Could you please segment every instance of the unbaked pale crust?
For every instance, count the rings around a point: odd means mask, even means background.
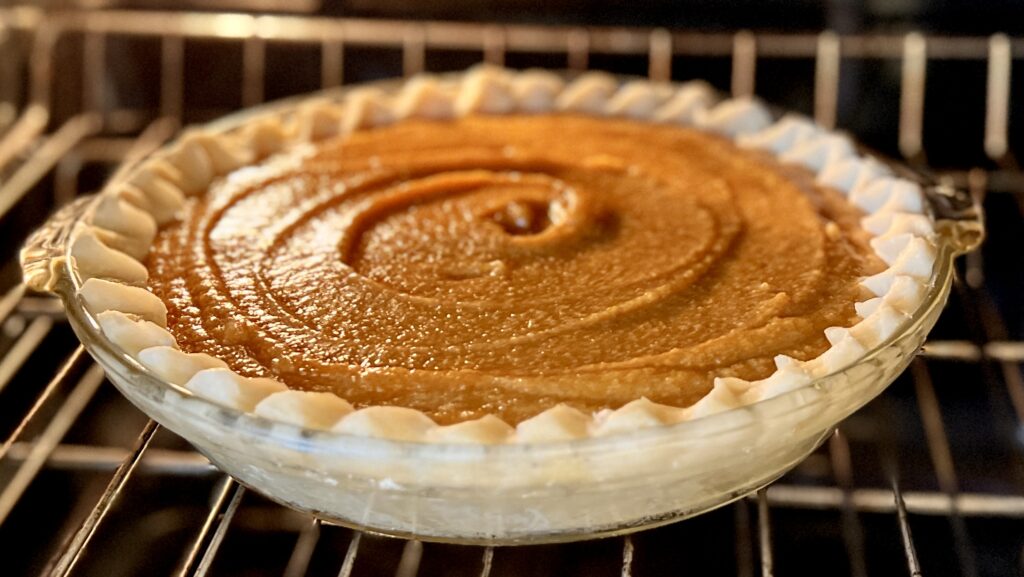
[[[892,176],[881,163],[858,155],[847,137],[827,132],[803,117],[789,115],[774,123],[764,106],[748,98],[716,102],[712,90],[698,81],[676,86],[635,80],[623,84],[605,73],[587,73],[567,83],[557,75],[541,71],[516,72],[481,66],[453,79],[417,76],[392,95],[375,88],[352,89],[341,101],[311,100],[286,119],[271,114],[224,134],[189,132],[171,149],[148,160],[124,182],[106,189],[85,218],[86,224],[70,248],[82,284],[78,293],[108,339],[162,378],[211,401],[278,421],[315,429],[406,441],[442,443],[529,443],[579,439],[665,425],[710,415],[786,393],[850,365],[897,332],[923,301],[936,258],[932,220],[925,215],[923,195],[918,184]],[[295,145],[412,117],[449,118],[470,114],[533,113],[563,111],[689,125],[727,136],[743,147],[767,150],[784,163],[801,165],[815,173],[817,182],[846,194],[850,202],[867,213],[861,225],[874,236],[871,246],[889,268],[861,282],[876,297],[855,305],[862,320],[852,327],[831,327],[824,332],[832,347],[815,359],[801,361],[783,356],[776,357],[777,372],[757,382],[718,377],[710,393],[689,408],[668,407],[640,398],[620,408],[589,415],[567,406],[558,405],[512,427],[495,416],[440,427],[418,410],[380,405],[357,410],[335,395],[290,390],[273,379],[242,377],[211,355],[181,352],[166,327],[166,308],[162,300],[144,288],[148,273],[139,260],[146,256],[158,227],[172,220],[188,196],[204,192],[215,178]]]

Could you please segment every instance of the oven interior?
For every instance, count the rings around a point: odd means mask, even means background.
[[[1024,574],[1024,312],[1024,273],[1019,252],[1024,243],[1024,177],[1014,152],[1024,149],[1024,121],[1012,98],[1024,89],[1024,37],[903,33],[765,32],[734,30],[455,21],[299,14],[317,2],[218,2],[218,9],[288,9],[292,14],[217,12],[198,2],[183,3],[198,12],[89,8],[0,7],[0,440],[0,535],[3,575],[398,575],[584,575],[929,575],[1003,576]],[[239,486],[122,399],[79,345],[55,300],[26,292],[20,281],[16,252],[25,238],[57,205],[98,189],[120,164],[148,153],[187,125],[261,102],[341,84],[430,71],[459,70],[482,60],[518,68],[601,69],[665,80],[706,79],[725,92],[754,95],[849,131],[865,144],[970,190],[987,210],[988,240],[981,250],[964,258],[950,305],[914,365],[878,399],[843,423],[824,447],[768,489],[697,518],[631,536],[572,544],[515,548],[481,548],[389,539],[329,525],[279,506]]]

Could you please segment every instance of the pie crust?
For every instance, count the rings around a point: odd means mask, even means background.
[[[360,436],[429,443],[533,443],[597,437],[704,417],[783,394],[849,366],[896,334],[924,301],[937,255],[934,228],[919,184],[894,176],[882,163],[859,154],[848,137],[824,130],[805,117],[789,114],[776,121],[763,105],[747,97],[718,101],[713,90],[700,81],[676,85],[639,81],[622,82],[607,74],[592,71],[567,82],[553,73],[533,70],[520,72],[482,66],[453,77],[417,76],[392,93],[373,87],[351,89],[341,100],[313,99],[300,106],[294,114],[265,114],[230,132],[189,131],[171,148],[144,161],[127,179],[106,188],[87,213],[69,252],[82,283],[77,295],[94,316],[106,337],[160,378],[205,399],[278,422]],[[807,167],[820,185],[834,188],[867,214],[860,224],[872,235],[871,246],[888,268],[861,281],[875,297],[855,305],[861,320],[851,327],[831,327],[824,332],[832,348],[806,362],[778,355],[776,372],[753,383],[735,378],[716,378],[712,390],[696,404],[679,409],[640,398],[618,409],[588,414],[564,405],[555,406],[513,427],[493,415],[441,427],[419,410],[380,405],[356,410],[337,395],[290,390],[276,379],[244,377],[230,370],[225,362],[206,354],[182,352],[166,329],[167,311],[163,301],[145,288],[148,271],[139,260],[144,259],[160,226],[173,220],[188,196],[203,193],[217,177],[302,143],[415,117],[441,119],[474,114],[537,113],[561,111],[686,125],[727,136],[742,147],[770,151],[780,162]]]

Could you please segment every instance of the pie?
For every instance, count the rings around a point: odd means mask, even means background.
[[[553,73],[481,67],[453,77],[418,76],[392,92],[372,87],[353,89],[337,99],[312,99],[293,111],[267,113],[227,132],[195,130],[102,194],[70,251],[83,282],[79,293],[107,338],[163,379],[211,401],[301,427],[418,442],[527,443],[600,436],[694,419],[784,394],[845,367],[896,334],[923,302],[937,254],[920,187],[858,152],[849,139],[792,114],[775,121],[762,104],[750,99],[717,100],[707,85],[623,82],[603,73],[587,73],[568,82]]]

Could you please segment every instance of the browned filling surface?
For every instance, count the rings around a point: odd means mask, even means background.
[[[861,215],[836,192],[816,187],[807,171],[782,167],[765,155],[738,149],[727,140],[684,128],[578,116],[473,117],[446,122],[412,120],[315,144],[230,174],[189,203],[182,219],[161,230],[148,260],[151,287],[169,306],[169,327],[184,350],[215,355],[246,376],[273,376],[295,389],[335,392],[357,407],[382,404],[419,408],[442,424],[493,413],[514,424],[562,401],[586,411],[618,407],[643,395],[660,403],[686,407],[708,392],[716,375],[758,379],[773,373],[775,354],[811,359],[828,348],[822,329],[855,323],[854,302],[864,298],[857,281],[880,268],[857,221]]]

